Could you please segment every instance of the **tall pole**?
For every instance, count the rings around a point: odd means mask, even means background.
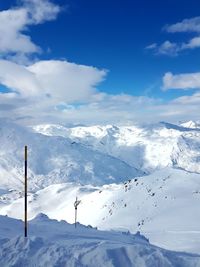
[[[77,205],[75,208],[75,227],[76,229],[77,219]]]
[[[24,154],[25,158],[25,194],[24,201],[25,199],[24,206],[24,210],[25,208],[24,213],[24,236],[27,237],[27,217],[28,219],[27,212],[27,146],[25,146],[25,156]]]

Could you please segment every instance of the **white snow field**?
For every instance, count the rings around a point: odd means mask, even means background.
[[[18,220],[13,219],[6,217],[0,216],[0,266],[30,267],[34,266],[41,267],[85,267],[92,266],[100,267],[105,266],[112,267],[196,267],[200,266],[200,256],[198,255],[170,251],[159,248],[150,244],[147,239],[139,234],[133,235],[127,232],[101,231],[78,224],[76,228],[73,225],[63,221],[59,222],[55,220],[51,220],[45,215],[39,214],[36,218],[29,222],[29,238],[23,238],[23,222]]]
[[[41,212],[46,214],[51,218],[61,220],[65,220],[71,223],[74,223],[74,209],[73,204],[77,195],[81,202],[78,209],[78,220],[81,224],[96,226],[100,229],[107,230],[111,229],[120,230],[128,230],[132,232],[141,231],[152,243],[168,249],[198,253],[200,250],[200,226],[199,222],[200,216],[200,181],[199,183],[200,175],[173,169],[164,169],[155,172],[151,175],[133,179],[121,184],[113,184],[96,187],[90,185],[80,186],[73,183],[58,184],[49,186],[34,193],[29,192],[29,218],[31,219]],[[18,198],[19,191],[13,191],[1,196],[0,209],[0,214],[7,215],[14,218],[23,219],[23,198]]]
[[[23,219],[23,206],[24,146],[28,144],[28,180],[29,192],[28,215],[30,220],[42,212],[52,219],[63,220],[74,223],[74,208],[73,204],[77,196],[81,201],[78,210],[78,221],[82,224],[97,227],[101,230],[129,231],[133,233],[139,231],[149,239],[152,244],[170,250],[181,251],[200,254],[200,146],[200,122],[188,122],[177,125],[162,122],[154,125],[114,126],[84,126],[68,127],[61,125],[38,125],[28,128],[0,119],[0,214],[19,219]],[[199,262],[191,261],[193,265],[185,265],[170,263],[162,266],[200,266]],[[161,266],[157,260],[154,265],[145,265],[146,263],[131,266]],[[114,266],[107,262],[105,266]],[[107,257],[102,253],[103,258]],[[130,265],[120,265],[125,267]]]

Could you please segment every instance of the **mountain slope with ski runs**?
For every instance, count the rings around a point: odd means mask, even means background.
[[[39,125],[28,127],[21,126],[6,120],[0,119],[0,214],[17,219],[23,219],[24,145],[28,145],[28,183],[29,187],[28,202],[28,216],[31,221],[40,213],[46,214],[51,219],[64,220],[70,223],[74,223],[74,202],[77,196],[81,202],[78,208],[78,220],[81,224],[90,225],[104,231],[111,230],[135,233],[139,231],[149,239],[150,243],[171,250],[182,251],[190,253],[200,253],[200,163],[200,123],[192,121],[176,125],[163,122],[151,125],[113,126],[68,126],[51,124]],[[134,265],[139,266],[200,266],[195,257],[195,263],[184,265],[165,264],[161,265]]]

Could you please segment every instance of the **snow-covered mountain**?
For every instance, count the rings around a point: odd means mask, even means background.
[[[181,127],[182,126],[186,128],[195,129],[200,129],[200,121],[186,121],[188,122],[181,123]]]
[[[198,255],[174,252],[165,250],[150,244],[146,238],[138,233],[135,235],[125,232],[111,232],[99,231],[93,228],[84,226],[79,224],[76,229],[71,225],[63,221],[59,222],[54,220],[50,220],[47,216],[40,214],[36,218],[29,222],[29,237],[24,239],[23,234],[23,225],[22,221],[17,220],[6,217],[0,216],[0,266],[23,266],[30,267],[34,266],[41,267],[53,267],[57,266],[62,267],[91,267],[95,266],[100,267],[104,266],[115,267],[175,267],[179,266],[184,267],[195,267],[200,266],[200,256]]]
[[[184,169],[191,172],[196,172],[200,173],[200,128],[188,128],[189,124],[186,123],[187,127],[184,127],[183,124],[179,126],[163,122],[158,124],[145,126],[128,126],[120,127],[108,125],[109,126],[102,126],[80,127],[67,128],[59,125],[39,125],[34,127],[34,130],[48,136],[62,136],[70,139],[76,142],[83,144],[89,148],[114,157],[119,159],[136,168],[148,173],[152,173],[153,171],[167,167],[172,167]]]
[[[67,138],[56,136],[48,136],[32,132],[31,130],[9,122],[0,121],[0,188],[22,188],[24,162],[24,146],[28,145],[29,186],[30,189],[38,189],[50,185],[54,183],[71,182],[71,181],[84,184],[102,185],[103,184],[123,181],[128,177],[140,176],[145,173],[139,170],[138,170],[119,159],[96,150]]]
[[[200,229],[198,224],[200,211],[199,199],[200,195],[200,128],[181,125],[175,125],[163,122],[158,124],[145,126],[90,126],[66,127],[58,125],[42,125],[26,128],[1,119],[0,124],[0,214],[16,218],[23,218],[23,189],[24,163],[23,155],[24,145],[28,145],[29,220],[41,212],[47,214],[50,218],[67,221],[72,223],[74,219],[74,209],[73,204],[77,195],[81,202],[78,215],[79,221],[83,224],[89,224],[105,230],[112,229],[126,229],[134,233],[139,230],[149,238],[152,243],[169,249],[196,253],[200,251]]]

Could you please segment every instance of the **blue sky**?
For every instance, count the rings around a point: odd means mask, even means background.
[[[156,42],[163,42],[167,39],[178,41],[184,39],[185,34],[179,34],[175,35],[162,32],[163,25],[172,24],[187,18],[199,16],[199,5],[198,1],[191,1],[185,0],[181,1],[181,6],[179,0],[159,1],[131,1],[115,1],[111,0],[95,1],[91,0],[81,1],[74,0],[72,1],[57,1],[63,6],[68,6],[67,10],[62,12],[56,21],[41,26],[33,29],[32,34],[33,39],[37,43],[46,48],[50,47],[52,51],[51,55],[46,55],[47,58],[52,57],[59,59],[63,57],[70,61],[82,64],[91,65],[100,68],[105,68],[109,70],[109,74],[105,82],[99,88],[111,93],[122,92],[136,95],[140,95],[147,91],[152,87],[154,88],[149,92],[155,97],[160,97],[167,98],[174,97],[174,92],[167,92],[164,95],[160,89],[162,81],[161,80],[163,74],[168,71],[176,72],[193,72],[197,70],[198,64],[200,57],[200,49],[196,50],[191,53],[184,53],[177,57],[155,56],[148,52],[144,49],[148,44]]]
[[[21,23],[17,32],[26,36],[33,44],[27,42],[21,51],[17,42],[14,50],[8,44],[8,48],[0,47],[1,59],[28,67],[43,61],[65,61],[83,66],[93,67],[100,71],[106,70],[104,75],[100,75],[96,81],[92,80],[87,89],[95,89],[107,99],[113,96],[126,95],[130,97],[143,97],[149,99],[146,101],[155,101],[155,105],[169,105],[175,101],[180,102],[181,97],[192,97],[199,92],[199,80],[200,37],[200,20],[199,1],[195,0],[180,0],[157,1],[142,0],[134,1],[128,0],[124,1],[104,0],[100,1],[86,0],[65,0],[51,1],[45,0],[46,8],[51,2],[50,11],[43,6],[40,10],[44,11],[42,18],[34,17],[29,9],[31,5],[39,6],[42,0],[28,0],[14,1],[8,0],[0,3],[0,10],[28,10],[31,21],[24,22],[20,13]],[[21,94],[20,87],[5,81],[5,77],[0,72],[0,91],[5,94],[5,86],[12,92]],[[64,106],[69,104],[70,110],[85,102],[85,99],[77,99],[69,102],[64,100]],[[167,120],[176,120],[185,118],[183,113],[180,118],[176,116],[167,118]],[[9,29],[2,38],[8,34],[8,40],[13,40],[14,37],[9,35],[13,28]],[[39,75],[34,68],[34,75]],[[63,105],[59,101],[56,106]],[[168,72],[172,75],[165,76]],[[56,6],[60,9],[52,9]],[[13,67],[9,65],[9,70]],[[195,117],[191,114],[191,119]]]

